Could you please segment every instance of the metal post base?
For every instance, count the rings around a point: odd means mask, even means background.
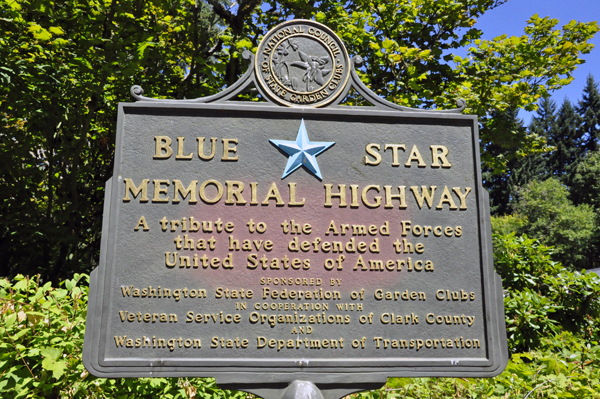
[[[361,391],[379,389],[387,382],[387,378],[383,377],[368,381],[354,383],[350,382],[338,383],[332,382],[315,384],[311,381],[305,380],[294,380],[290,383],[273,383],[259,384],[237,383],[221,380],[217,377],[217,383],[221,389],[239,390],[251,393],[266,399],[339,399],[350,394]]]
[[[309,381],[294,380],[283,392],[280,399],[324,399],[323,394],[316,385]]]

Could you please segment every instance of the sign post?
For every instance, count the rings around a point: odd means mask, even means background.
[[[146,97],[138,86],[131,89],[137,103],[120,103],[114,175],[107,183],[100,265],[92,274],[83,360],[90,373],[100,377],[215,377],[221,387],[245,390],[267,398],[309,395],[334,399],[359,390],[379,388],[390,377],[492,377],[502,372],[508,360],[501,282],[493,269],[488,197],[481,185],[477,118],[460,114],[465,105],[450,111],[427,111],[398,106],[381,99],[362,84],[354,69],[361,61],[358,56],[350,60],[340,39],[328,28],[311,20],[292,20],[275,27],[263,39],[256,55],[244,54],[252,62],[248,71],[235,85],[215,96],[191,100],[158,100]],[[267,103],[235,102],[235,97],[253,84]],[[352,88],[372,104],[368,107],[339,106]]]

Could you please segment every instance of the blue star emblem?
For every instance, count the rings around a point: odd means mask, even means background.
[[[289,155],[288,161],[283,174],[282,179],[290,174],[300,167],[303,166],[320,179],[322,181],[322,176],[315,156],[320,154],[335,144],[335,142],[312,142],[309,140],[303,118],[295,141],[277,140],[268,140],[274,145]]]

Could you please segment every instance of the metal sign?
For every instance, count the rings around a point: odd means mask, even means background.
[[[481,184],[477,119],[458,110],[438,112],[409,109],[386,102],[363,85],[353,69],[360,59],[349,60],[342,42],[327,28],[313,21],[293,20],[278,26],[266,35],[255,58],[247,52],[252,65],[239,82],[217,96],[179,101],[145,98],[139,86],[131,89],[137,103],[120,103],[114,175],[107,184],[100,265],[92,274],[84,351],[84,365],[94,375],[104,377],[212,376],[227,386],[242,387],[258,383],[285,384],[301,379],[321,385],[381,381],[390,376],[448,376],[481,377],[498,375],[508,360],[500,277],[493,270],[488,197]],[[268,104],[228,101],[253,83]],[[374,105],[370,107],[338,106],[352,87]]]

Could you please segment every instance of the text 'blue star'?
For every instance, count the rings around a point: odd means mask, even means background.
[[[312,142],[309,140],[303,118],[295,141],[277,140],[268,140],[274,145],[289,155],[288,161],[282,177],[282,179],[289,175],[302,165],[322,181],[322,176],[315,156],[317,156],[335,144],[335,142]]]

